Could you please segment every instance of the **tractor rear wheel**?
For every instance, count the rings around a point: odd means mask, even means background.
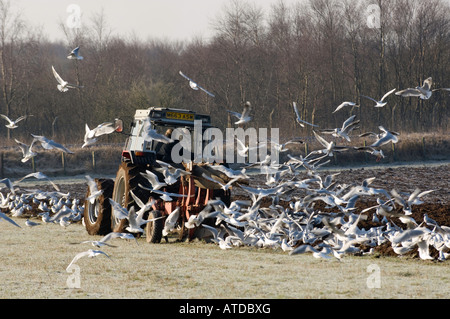
[[[92,203],[88,200],[85,201],[84,219],[85,227],[89,235],[105,235],[111,232],[111,208],[109,200],[113,194],[114,181],[110,179],[95,179],[95,184],[96,182],[98,190],[103,190],[103,193]],[[90,191],[88,187],[86,198],[90,197]]]
[[[145,203],[148,201],[150,193],[142,189],[137,184],[145,184],[149,182],[139,173],[145,171],[143,167],[136,166],[130,163],[123,162],[119,167],[118,172],[117,172],[112,195],[112,199],[123,207],[129,209],[134,205],[136,205],[136,211],[140,209],[135,203],[131,195],[131,191]],[[111,227],[114,232],[125,232],[125,230],[128,225],[128,220],[124,219],[120,220],[115,218],[114,214],[111,214]]]
[[[149,243],[160,243],[162,238],[162,231],[164,227],[164,222],[162,218],[159,217],[163,216],[159,210],[154,210],[149,213],[147,221],[155,218],[159,218],[159,219],[149,222],[146,225],[146,241]]]

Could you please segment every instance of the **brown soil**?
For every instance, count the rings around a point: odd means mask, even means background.
[[[432,166],[428,166],[424,165],[423,167],[411,167],[366,169],[362,168],[358,169],[350,169],[342,170],[336,179],[339,183],[360,185],[365,178],[376,177],[371,186],[378,188],[383,188],[389,192],[395,188],[399,193],[404,192],[405,198],[417,188],[423,191],[433,189],[433,192],[422,197],[423,204],[412,206],[412,213],[411,217],[419,224],[422,222],[425,214],[436,221],[441,226],[450,226],[450,165]],[[60,185],[61,191],[65,193],[70,192],[72,198],[77,198],[83,204],[87,189],[85,182],[80,184]],[[365,208],[376,205],[376,197],[363,197],[357,202],[358,212]],[[373,210],[366,212],[368,219],[360,221],[359,227],[366,229],[383,225],[380,223],[376,223],[372,221]],[[376,251],[381,255],[388,255],[397,256],[393,251],[390,243],[376,247]],[[235,187],[233,190],[233,199],[249,199],[248,194],[241,189]],[[314,208],[323,211],[337,211],[332,209],[326,208],[326,204],[320,201],[316,201]],[[249,185],[251,187],[264,186],[262,179],[252,179]],[[398,227],[404,227],[404,224],[395,218],[390,218],[391,222],[395,223]],[[337,171],[323,171],[319,173],[323,177],[330,173],[337,173]],[[32,216],[36,214],[38,210],[34,209],[23,216]],[[417,257],[417,251],[414,250],[405,256]],[[396,211],[400,213],[403,212],[401,206],[397,205]],[[431,247],[431,255],[437,256],[437,252]],[[269,206],[271,201],[267,200],[263,203],[263,206]],[[42,187],[43,190],[52,191],[51,187]],[[289,203],[285,202],[280,204],[287,207]],[[309,178],[305,173],[304,178]]]

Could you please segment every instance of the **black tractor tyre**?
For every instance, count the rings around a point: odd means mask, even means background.
[[[96,182],[98,190],[103,190],[103,192],[100,196],[95,199],[94,203],[92,203],[86,199],[84,207],[84,221],[85,227],[89,235],[105,235],[111,232],[111,206],[109,200],[112,196],[114,184],[114,181],[110,179],[95,179],[95,184]],[[90,196],[90,190],[88,187],[86,198]]]
[[[145,233],[146,231],[146,241],[149,243],[160,243],[162,238],[162,231],[164,227],[164,219],[160,218],[162,215],[160,211],[158,210],[154,210],[149,213],[147,220],[153,219],[155,218],[159,218],[146,224]]]
[[[145,171],[145,167],[137,166],[126,162],[122,162],[117,172],[112,194],[112,199],[123,207],[129,209],[133,206],[135,206],[137,212],[140,209],[134,201],[132,196],[131,191],[145,203],[149,200],[150,194],[148,191],[144,190],[137,185],[141,184],[145,185],[149,182],[140,173]],[[111,217],[111,227],[114,232],[126,232],[126,228],[129,224],[127,219],[118,220],[112,212]]]

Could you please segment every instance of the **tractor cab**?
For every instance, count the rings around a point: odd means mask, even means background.
[[[159,134],[164,135],[168,129],[184,128],[192,132],[196,121],[201,121],[201,126],[203,131],[212,127],[211,122],[211,117],[208,115],[198,114],[194,111],[179,109],[153,107],[145,110],[137,110],[131,128],[130,135],[125,143],[125,147],[122,153],[122,161],[130,162],[133,164],[147,164],[151,165],[155,163],[157,156],[158,146],[162,143],[154,140],[146,140],[144,130],[150,124],[150,129],[154,130]]]

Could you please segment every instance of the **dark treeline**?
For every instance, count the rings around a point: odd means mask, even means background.
[[[184,108],[211,114],[216,125],[221,128],[232,125],[226,110],[241,111],[244,101],[251,101],[254,109],[253,127],[279,127],[282,138],[311,135],[307,128],[303,129],[296,124],[292,104],[296,101],[304,120],[329,128],[338,127],[350,114],[357,114],[363,131],[376,130],[379,125],[402,132],[448,131],[450,92],[436,91],[429,100],[388,96],[388,105],[381,109],[373,107],[374,103],[360,96],[365,95],[378,99],[394,87],[399,90],[420,85],[428,77],[433,77],[433,88],[450,87],[450,3],[444,0],[371,0],[306,0],[290,6],[281,1],[275,1],[270,11],[265,12],[255,3],[232,0],[213,22],[214,36],[207,40],[200,38],[187,42],[151,39],[144,41],[131,37],[124,38],[113,34],[103,13],[93,16],[78,29],[71,29],[61,23],[66,39],[60,42],[49,42],[45,35],[33,29],[17,13],[12,3],[0,0],[0,113],[14,119],[22,115],[32,115],[16,129],[8,132],[4,125],[0,126],[0,139],[13,138],[31,141],[30,133],[56,138],[62,142],[81,143],[86,123],[91,127],[118,117],[131,122],[135,109],[156,106]],[[52,64],[65,81],[85,86],[61,94],[51,71]],[[215,98],[189,88],[187,81],[178,74],[180,70],[215,94]],[[369,27],[368,20],[373,13],[368,8],[371,3],[377,3],[381,16],[379,27]],[[344,100],[359,103],[361,108],[346,108],[334,114],[333,110]],[[79,46],[83,61],[67,60],[67,55],[75,46]]]

